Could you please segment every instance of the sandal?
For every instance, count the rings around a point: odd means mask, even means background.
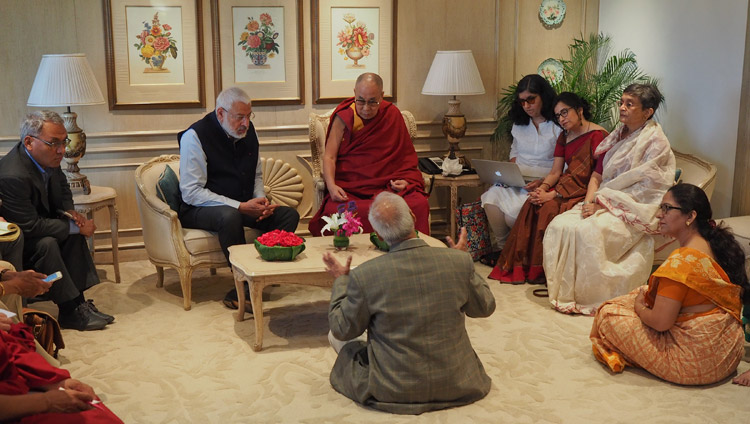
[[[546,288],[534,289],[533,292],[532,292],[534,296],[538,297],[542,297],[544,298],[549,297],[548,293],[548,289],[545,287]]]
[[[487,266],[494,267],[497,263],[498,260],[501,253],[501,251],[495,251],[497,252],[492,252],[482,256],[479,260],[480,263]]]

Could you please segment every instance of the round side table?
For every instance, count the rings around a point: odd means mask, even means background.
[[[109,209],[112,246],[112,252],[113,264],[115,275],[115,283],[120,283],[120,276],[118,256],[118,213],[116,207],[116,192],[113,188],[98,186],[91,186],[91,193],[87,195],[81,193],[73,196],[74,207],[76,211],[92,219],[94,212],[105,207]],[[90,249],[93,260],[95,251],[94,240],[94,236],[90,237]]]

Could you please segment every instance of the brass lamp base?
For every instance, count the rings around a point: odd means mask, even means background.
[[[68,107],[68,111],[62,114],[68,137],[71,141],[66,148],[64,159],[68,167],[63,170],[68,181],[72,194],[82,193],[88,195],[91,191],[89,182],[86,176],[80,173],[80,169],[78,165],[79,160],[85,155],[86,145],[86,135],[76,122],[77,114],[73,112]]]
[[[471,164],[468,158],[461,154],[459,144],[461,138],[465,135],[466,129],[466,121],[465,117],[460,110],[460,100],[457,100],[455,97],[449,101],[449,109],[443,119],[442,131],[447,138],[449,143],[449,152],[443,157],[453,159],[458,158],[462,166],[466,168],[471,168]]]

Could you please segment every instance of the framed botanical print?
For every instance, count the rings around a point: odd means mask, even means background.
[[[304,75],[302,25],[302,9],[299,0],[212,0],[211,9],[214,44],[214,58],[215,90],[217,94],[226,87],[238,86],[244,89],[253,100],[253,105],[271,105],[300,104],[304,103]]]
[[[397,0],[312,0],[311,8],[312,24],[312,38],[313,100],[314,104],[327,103],[337,103],[352,95],[355,80],[361,73],[370,72],[379,74],[384,82],[384,97],[389,100],[395,100],[396,86],[396,48]]]
[[[205,86],[203,77],[202,18],[201,0],[104,0],[105,49],[109,104],[110,109],[197,108],[205,107]]]

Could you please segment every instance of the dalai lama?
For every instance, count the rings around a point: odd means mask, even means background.
[[[422,176],[417,166],[418,158],[401,113],[395,105],[383,99],[383,81],[376,73],[364,73],[358,77],[354,90],[355,96],[339,104],[334,112],[328,129],[323,160],[323,174],[328,192],[324,198],[321,207],[309,223],[309,231],[316,236],[320,235],[324,222],[321,216],[329,216],[337,211],[339,204],[355,200],[364,232],[374,231],[367,218],[370,205],[375,195],[383,191],[390,191],[403,197],[416,217],[416,230],[429,235],[428,217],[429,213],[428,198],[424,191]]]

